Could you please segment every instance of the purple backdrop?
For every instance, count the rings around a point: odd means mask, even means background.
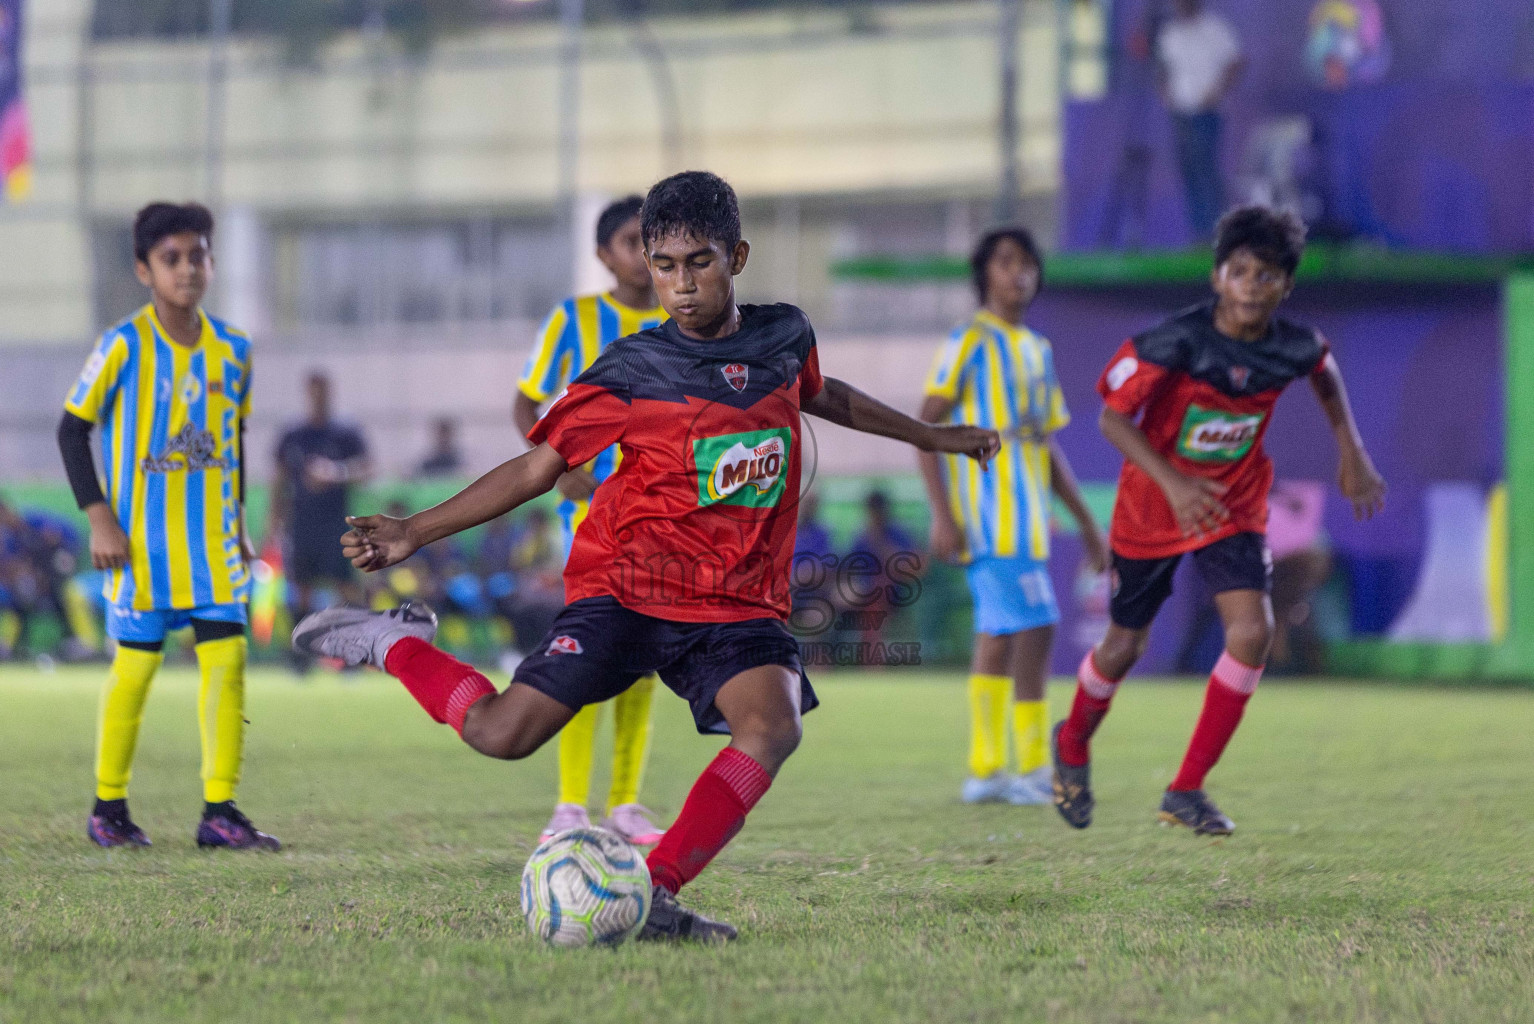
[[[1319,87],[1305,67],[1309,0],[1215,0],[1210,6],[1233,24],[1242,40],[1248,67],[1224,107],[1223,167],[1228,183],[1234,179],[1242,147],[1256,124],[1275,116],[1306,115],[1314,127],[1312,186],[1324,203],[1319,230],[1401,246],[1482,253],[1534,250],[1534,4],[1518,0],[1392,0],[1383,8],[1392,57],[1382,80],[1334,91]],[[1085,250],[1122,243],[1124,232],[1110,230],[1125,143],[1140,142],[1149,154],[1143,225],[1129,234],[1142,246],[1179,246],[1191,241],[1167,114],[1156,97],[1149,63],[1132,55],[1144,52],[1148,7],[1132,3],[1115,5],[1113,88],[1104,100],[1069,104],[1066,115],[1066,246]],[[1228,188],[1227,200],[1242,198]]]
[[[1285,305],[1285,315],[1318,327],[1330,340],[1345,375],[1361,432],[1391,489],[1385,513],[1368,523],[1356,523],[1334,486],[1335,444],[1310,388],[1298,382],[1280,399],[1266,442],[1279,479],[1317,479],[1329,482],[1325,522],[1339,565],[1349,584],[1354,629],[1361,633],[1382,633],[1404,605],[1416,576],[1425,534],[1422,513],[1424,486],[1436,480],[1470,480],[1486,486],[1501,479],[1504,460],[1501,319],[1500,295],[1494,287],[1444,288],[1306,285]],[[1115,481],[1121,459],[1096,429],[1096,380],[1122,340],[1205,295],[1203,289],[1162,287],[1100,291],[1046,290],[1029,313],[1030,324],[1052,340],[1059,376],[1075,419],[1060,439],[1080,478],[1093,481]],[[1056,671],[1071,672],[1084,649],[1072,635],[1077,612],[1072,587],[1081,549],[1074,537],[1062,537],[1052,565],[1065,619],[1056,653]],[[1157,624],[1145,671],[1170,669],[1195,589],[1181,580],[1177,596]]]

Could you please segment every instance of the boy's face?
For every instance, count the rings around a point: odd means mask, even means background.
[[[733,278],[744,270],[750,247],[743,239],[729,249],[721,242],[697,238],[689,233],[652,240],[646,256],[651,278],[662,306],[670,317],[685,331],[707,336],[722,325],[734,304]]]
[[[188,310],[199,306],[213,275],[213,261],[207,238],[195,232],[187,231],[164,237],[150,249],[145,260],[136,261],[135,270],[138,280],[149,289],[159,301],[179,309]]]
[[[1293,277],[1282,268],[1259,257],[1249,248],[1243,246],[1236,249],[1213,271],[1211,283],[1225,316],[1242,328],[1256,331],[1264,328],[1292,289]]]
[[[1026,308],[1037,294],[1040,275],[1038,265],[1014,238],[1001,238],[986,264],[986,288],[987,304],[996,303],[1006,308]]]
[[[622,286],[638,289],[647,289],[651,286],[650,271],[645,259],[640,227],[640,219],[636,216],[628,221],[613,234],[606,244],[597,248],[597,257]]]

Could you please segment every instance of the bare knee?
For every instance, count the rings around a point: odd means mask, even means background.
[[[1234,658],[1250,666],[1259,666],[1265,664],[1272,642],[1274,629],[1271,620],[1264,618],[1243,618],[1227,624],[1225,628],[1225,648]]]
[[[1094,650],[1093,657],[1097,670],[1109,679],[1122,679],[1144,654],[1148,641],[1148,630],[1133,630],[1111,625],[1104,638]]]
[[[802,721],[797,711],[780,715],[753,717],[738,725],[732,723],[733,745],[751,756],[771,773],[775,773],[797,749],[802,739]]]

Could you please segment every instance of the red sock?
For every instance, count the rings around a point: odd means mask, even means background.
[[[1168,788],[1174,791],[1201,789],[1208,773],[1217,762],[1241,720],[1246,705],[1261,678],[1263,668],[1247,666],[1224,651],[1214,669],[1207,687],[1203,707],[1178,774]]]
[[[694,784],[677,819],[647,859],[653,881],[674,894],[699,874],[742,828],[747,815],[771,785],[773,779],[760,764],[748,755],[732,747],[726,747],[711,763]]]
[[[1078,685],[1070,713],[1059,733],[1058,744],[1061,758],[1067,765],[1078,766],[1087,764],[1089,760],[1089,742],[1108,710],[1121,680],[1110,680],[1099,672],[1093,659],[1093,652],[1089,650],[1078,667]]]
[[[404,637],[390,648],[385,660],[386,671],[398,678],[435,721],[451,725],[461,735],[465,716],[470,706],[483,697],[497,692],[492,683],[476,670],[421,639],[414,637]]]

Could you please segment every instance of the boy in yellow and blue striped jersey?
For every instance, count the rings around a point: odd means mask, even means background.
[[[249,545],[244,529],[243,426],[250,407],[251,361],[249,337],[204,313],[200,305],[212,274],[212,215],[199,204],[154,203],[139,211],[134,223],[135,273],[151,294],[151,302],[103,335],[66,400],[58,438],[71,488],[90,522],[92,564],[106,572],[107,631],[119,644],[101,699],[96,765],[97,799],[88,827],[89,838],[103,846],[149,846],[149,840],[129,816],[126,797],[144,703],[161,659],[166,632],[191,625],[202,679],[198,702],[205,806],[196,837],[200,847],[279,849],[278,840],[256,829],[233,803],[242,761],[246,609],[251,586]],[[99,427],[103,489],[88,442],[93,427]]]
[[[555,397],[613,341],[659,325],[666,319],[652,285],[640,235],[641,196],[633,195],[610,204],[599,216],[596,231],[597,255],[616,280],[615,288],[605,293],[568,298],[550,313],[527,360],[512,408],[516,425],[525,437],[538,419],[538,407]],[[638,797],[648,751],[656,677],[649,674],[611,702],[614,709],[614,760],[604,825],[638,845],[655,844],[664,835]],[[559,791],[556,807],[542,838],[563,830],[591,825],[587,810],[600,703],[584,707],[561,731],[559,739]],[[622,454],[615,444],[584,466],[571,468],[557,483],[565,555],[589,508],[592,492],[615,471]]]
[[[927,380],[921,418],[929,422],[964,422],[997,429],[1003,445],[987,472],[971,461],[921,453],[920,463],[932,508],[933,556],[965,562],[974,605],[976,638],[969,680],[972,729],[969,778],[961,791],[965,802],[1049,803],[1053,796],[1047,757],[1045,688],[1058,609],[1048,573],[1050,494],[1058,495],[1080,527],[1090,563],[1096,572],[1107,569],[1107,549],[1100,530],[1083,502],[1073,474],[1053,435],[1069,422],[1049,342],[1026,327],[1023,319],[1042,282],[1043,263],[1031,235],[1021,227],[1000,227],[985,233],[970,258],[973,281],[982,307],[969,324],[954,331],[937,356]],[[1012,707],[1019,773],[1008,773],[1007,719]]]

